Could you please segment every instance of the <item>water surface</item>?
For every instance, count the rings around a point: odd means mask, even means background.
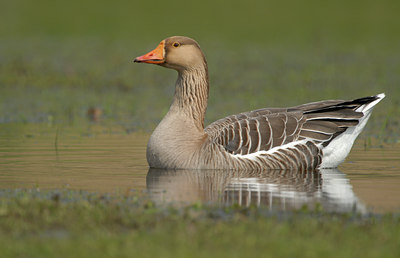
[[[327,211],[355,211],[364,212],[370,210],[381,212],[395,212],[400,210],[400,144],[366,148],[360,143],[356,143],[348,159],[337,169],[304,172],[284,171],[247,172],[229,171],[201,171],[149,169],[145,157],[146,145],[149,135],[144,133],[128,133],[115,128],[91,127],[80,130],[47,126],[2,124],[0,128],[0,189],[32,188],[49,189],[73,189],[114,194],[115,193],[135,192],[147,195],[158,204],[166,204],[183,205],[200,202],[221,205],[263,205],[271,209],[284,210],[296,209],[306,205],[313,208],[317,204]]]

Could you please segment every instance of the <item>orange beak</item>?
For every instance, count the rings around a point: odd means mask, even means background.
[[[144,55],[138,57],[134,59],[134,62],[141,63],[141,62],[146,63],[157,64],[161,64],[165,62],[164,57],[164,44],[165,44],[164,40],[160,42],[160,43],[155,49]]]

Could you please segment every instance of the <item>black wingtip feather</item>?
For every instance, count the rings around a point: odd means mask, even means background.
[[[371,96],[359,98],[354,100],[346,101],[319,109],[316,109],[303,112],[306,114],[320,113],[325,112],[330,112],[342,110],[347,109],[355,110],[359,107],[366,104],[370,103],[380,98],[377,94],[376,96]]]

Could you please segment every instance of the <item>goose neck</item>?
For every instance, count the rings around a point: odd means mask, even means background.
[[[173,103],[171,107],[171,111],[183,113],[191,119],[192,119],[195,125],[201,132],[204,128],[204,119],[206,111],[209,91],[209,85],[208,74],[206,66],[203,67],[192,69],[188,69],[178,72],[178,78],[176,84],[174,99]]]

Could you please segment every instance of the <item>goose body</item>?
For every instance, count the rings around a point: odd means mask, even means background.
[[[147,159],[151,168],[188,169],[224,169],[247,170],[287,169],[298,170],[309,170],[319,168],[333,168],[342,163],[350,151],[355,140],[364,127],[371,114],[373,107],[386,96],[382,93],[375,96],[366,97],[348,101],[342,100],[330,100],[315,102],[289,108],[265,108],[233,115],[219,120],[204,128],[204,118],[207,106],[209,86],[207,62],[197,42],[187,37],[175,36],[161,41],[157,48],[147,54],[136,58],[134,62],[152,63],[177,70],[178,74],[173,102],[168,112],[154,131],[150,138],[147,148]]]

